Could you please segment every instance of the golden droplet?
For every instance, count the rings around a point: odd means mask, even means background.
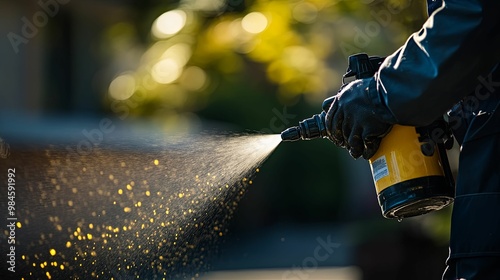
[[[159,163],[158,159],[156,159],[155,158],[154,163],[157,167],[159,164]]]
[[[127,213],[131,212],[131,208],[130,207],[126,207],[122,210],[125,210],[123,211]]]
[[[56,250],[52,248],[52,249],[49,250],[49,252],[51,256],[55,256],[56,254]]]

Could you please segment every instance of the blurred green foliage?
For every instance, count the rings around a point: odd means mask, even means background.
[[[200,112],[208,107],[215,92],[220,92],[226,83],[232,85],[224,97],[239,96],[243,90],[255,83],[280,105],[294,105],[304,97],[306,101],[319,107],[321,100],[336,91],[340,85],[347,56],[355,52],[367,52],[371,54],[387,55],[397,48],[411,32],[416,30],[424,19],[424,9],[410,0],[379,1],[375,0],[347,1],[316,0],[272,1],[216,0],[206,1],[184,0],[175,5],[151,8],[144,17],[148,23],[121,22],[108,28],[103,34],[103,52],[113,57],[117,64],[115,77],[110,83],[108,92],[112,101],[124,102],[139,91],[141,97],[138,105],[131,108],[132,114],[146,116],[157,115],[166,120],[192,116],[185,113]],[[245,107],[246,103],[235,104],[236,107]],[[255,100],[261,100],[261,96],[257,94]],[[148,42],[142,43],[144,36]]]

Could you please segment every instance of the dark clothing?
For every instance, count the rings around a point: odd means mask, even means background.
[[[470,279],[498,279],[498,275],[500,275],[500,266],[498,265],[500,262],[500,257],[477,257],[475,258],[466,258],[454,259],[449,261],[448,266],[444,274],[443,279],[448,280],[458,280],[457,275],[463,279],[469,280]]]
[[[447,0],[431,14],[422,29],[412,35],[403,46],[394,53],[386,58],[375,77],[376,81],[369,90],[372,101],[375,105],[386,106],[389,110],[379,110],[381,114],[391,114],[383,119],[394,119],[397,124],[420,126],[429,124],[443,114],[477,87],[479,77],[487,77],[489,73],[500,60],[500,18],[498,14],[500,10],[500,1],[494,0]]]
[[[450,115],[451,125],[461,146],[458,177],[456,183],[456,196],[453,209],[448,267],[443,279],[500,279],[500,156],[500,69],[495,70],[495,66],[500,62],[500,0],[462,0],[428,1],[430,17],[421,30],[412,35],[404,46],[386,59],[375,77],[376,81],[369,91],[373,102],[388,109],[396,123],[416,126],[427,125],[453,107]]]
[[[440,7],[442,6],[443,2],[442,0],[427,0],[427,7],[428,15],[430,15]]]
[[[500,165],[498,161],[500,157],[500,99],[496,96],[478,104],[483,105],[481,111],[472,117],[466,114],[463,123],[468,127],[465,134],[461,149],[455,199],[452,220],[450,247],[451,251],[450,257],[500,256]],[[496,105],[495,108],[489,109],[492,105]],[[472,120],[467,124],[467,118]]]

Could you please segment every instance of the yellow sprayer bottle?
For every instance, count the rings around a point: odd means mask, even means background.
[[[420,215],[446,207],[453,201],[454,193],[454,183],[445,150],[454,142],[444,120],[437,120],[431,125],[424,127],[418,127],[394,125],[391,130],[381,141],[379,148],[376,153],[369,161],[380,207],[384,217],[400,219]],[[298,126],[289,128],[282,132],[281,136],[284,141],[306,140],[327,137],[324,121],[325,113],[332,101],[331,97],[323,103],[324,111],[300,122]],[[367,78],[373,76],[384,59],[380,57],[370,57],[363,53],[349,57],[349,65],[348,70],[344,77]]]

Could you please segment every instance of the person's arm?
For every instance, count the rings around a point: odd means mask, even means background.
[[[457,102],[475,90],[479,83],[478,78],[486,75],[500,61],[500,0],[445,0],[442,7],[435,11],[426,22],[421,30],[412,35],[403,46],[393,54],[385,59],[378,72],[373,78],[355,80],[342,89],[335,97],[325,117],[325,123],[329,137],[334,143],[347,149],[354,158],[362,156],[367,159],[374,155],[378,148],[382,137],[387,134],[393,124],[420,126],[428,125],[446,112]]]
[[[422,29],[412,35],[402,47],[384,61],[370,86],[369,93],[375,106],[382,106],[388,108],[397,124],[420,126],[428,124],[451,108],[453,104],[474,91],[479,83],[478,77],[485,77],[492,68],[500,59],[500,0],[445,0],[440,8],[433,13],[425,23]]]

